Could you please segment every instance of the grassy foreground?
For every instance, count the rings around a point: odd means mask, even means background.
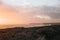
[[[56,25],[54,26],[50,26],[38,27],[25,28],[21,27],[22,28],[18,27],[5,29],[0,29],[0,40],[60,40],[60,25]]]

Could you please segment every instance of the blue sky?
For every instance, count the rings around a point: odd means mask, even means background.
[[[60,1],[58,0],[3,0],[3,2],[11,5],[31,5],[35,6],[42,5],[52,6],[53,5],[60,4]]]

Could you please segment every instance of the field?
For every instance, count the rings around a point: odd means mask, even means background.
[[[26,28],[20,27],[10,28],[4,29],[0,29],[0,40],[60,40],[60,25],[55,25],[51,26],[47,26],[41,27],[36,27]]]

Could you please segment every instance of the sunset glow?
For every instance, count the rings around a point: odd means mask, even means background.
[[[4,18],[0,18],[0,24],[4,24],[5,23],[5,19]]]
[[[45,1],[43,0],[42,2],[41,0],[37,0],[37,1],[36,0],[23,0],[23,1],[22,0],[2,0],[0,4],[0,24],[29,24],[29,23],[38,23],[39,22],[40,23],[48,21],[47,22],[56,22],[52,20],[57,19],[58,20],[59,19],[60,20],[59,16],[60,14],[59,13],[60,13],[59,9],[60,10],[60,8],[58,8],[58,5],[57,8],[55,8],[55,6],[54,5],[60,4],[59,1],[53,0],[54,1],[54,3],[51,0],[48,1],[48,0]],[[58,9],[56,10],[56,9]],[[49,4],[48,4],[49,3]],[[55,8],[55,9],[54,8]],[[57,10],[58,10],[58,11]]]

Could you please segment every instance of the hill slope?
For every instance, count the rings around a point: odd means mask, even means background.
[[[12,28],[4,29],[0,29],[0,40],[60,40],[60,25],[56,25],[54,26],[50,26],[38,27],[25,28],[15,27],[17,28]]]

